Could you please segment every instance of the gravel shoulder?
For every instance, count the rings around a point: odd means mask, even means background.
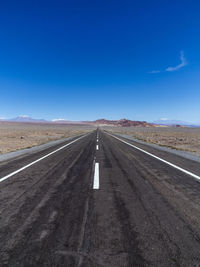
[[[84,134],[78,134],[80,135],[73,136],[66,138],[61,139],[59,140],[51,141],[47,143],[40,145],[29,148],[23,149],[16,151],[3,154],[0,155],[0,162],[6,161],[12,159],[17,158],[21,156],[29,155],[33,153],[41,151],[55,145],[58,145],[66,141],[69,141],[76,137],[78,138],[80,136]]]
[[[189,152],[188,152],[181,150],[174,149],[167,147],[161,146],[154,144],[153,144],[139,140],[135,138],[125,134],[113,133],[116,135],[120,137],[128,139],[140,144],[144,144],[151,147],[155,148],[159,150],[174,154],[180,156],[184,158],[198,162],[200,162],[200,157],[197,156]]]

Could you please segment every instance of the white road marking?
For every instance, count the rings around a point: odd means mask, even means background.
[[[98,143],[98,138],[97,141]]]
[[[96,150],[99,150],[99,146],[97,144],[96,146]]]
[[[148,155],[169,165],[172,167],[173,167],[185,173],[186,174],[187,174],[198,180],[200,180],[200,176],[197,175],[178,166],[159,157],[140,148],[121,139],[111,134],[107,133],[109,135],[130,146],[133,147],[138,150]]]
[[[94,189],[99,189],[99,163],[95,163],[94,179],[93,188]]]
[[[33,165],[42,160],[59,151],[70,145],[75,142],[79,140],[87,135],[89,134],[87,134],[85,135],[80,137],[65,145],[57,149],[52,152],[51,152],[44,156],[32,162],[17,170],[1,178],[0,177],[0,182],[2,182],[12,176],[16,174]]]

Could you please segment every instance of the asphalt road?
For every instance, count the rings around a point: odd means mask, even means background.
[[[104,266],[108,267],[145,266],[200,266],[200,181],[192,176],[161,161],[99,130],[80,138],[76,137],[72,140],[35,153],[0,163],[0,228],[0,266],[52,266],[72,266],[83,267]],[[126,139],[127,142],[200,177],[200,164],[196,162],[141,144]]]

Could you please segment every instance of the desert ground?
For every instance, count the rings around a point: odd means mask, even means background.
[[[146,142],[168,147],[179,150],[190,152],[200,157],[200,128],[178,127],[112,127],[108,126],[103,128],[106,130],[115,133],[128,134],[136,139],[141,140]]]
[[[50,141],[64,138],[80,134],[89,132],[97,127],[82,125],[73,125],[51,124],[46,124],[26,123],[4,122],[0,122],[0,154],[18,150],[28,148],[46,143]]]

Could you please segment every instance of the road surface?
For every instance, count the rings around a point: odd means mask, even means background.
[[[0,266],[74,266],[83,267],[104,266],[108,267],[145,266],[200,266],[200,179],[200,164],[157,149],[122,138],[118,139],[100,130],[88,134],[38,152],[0,163]]]

